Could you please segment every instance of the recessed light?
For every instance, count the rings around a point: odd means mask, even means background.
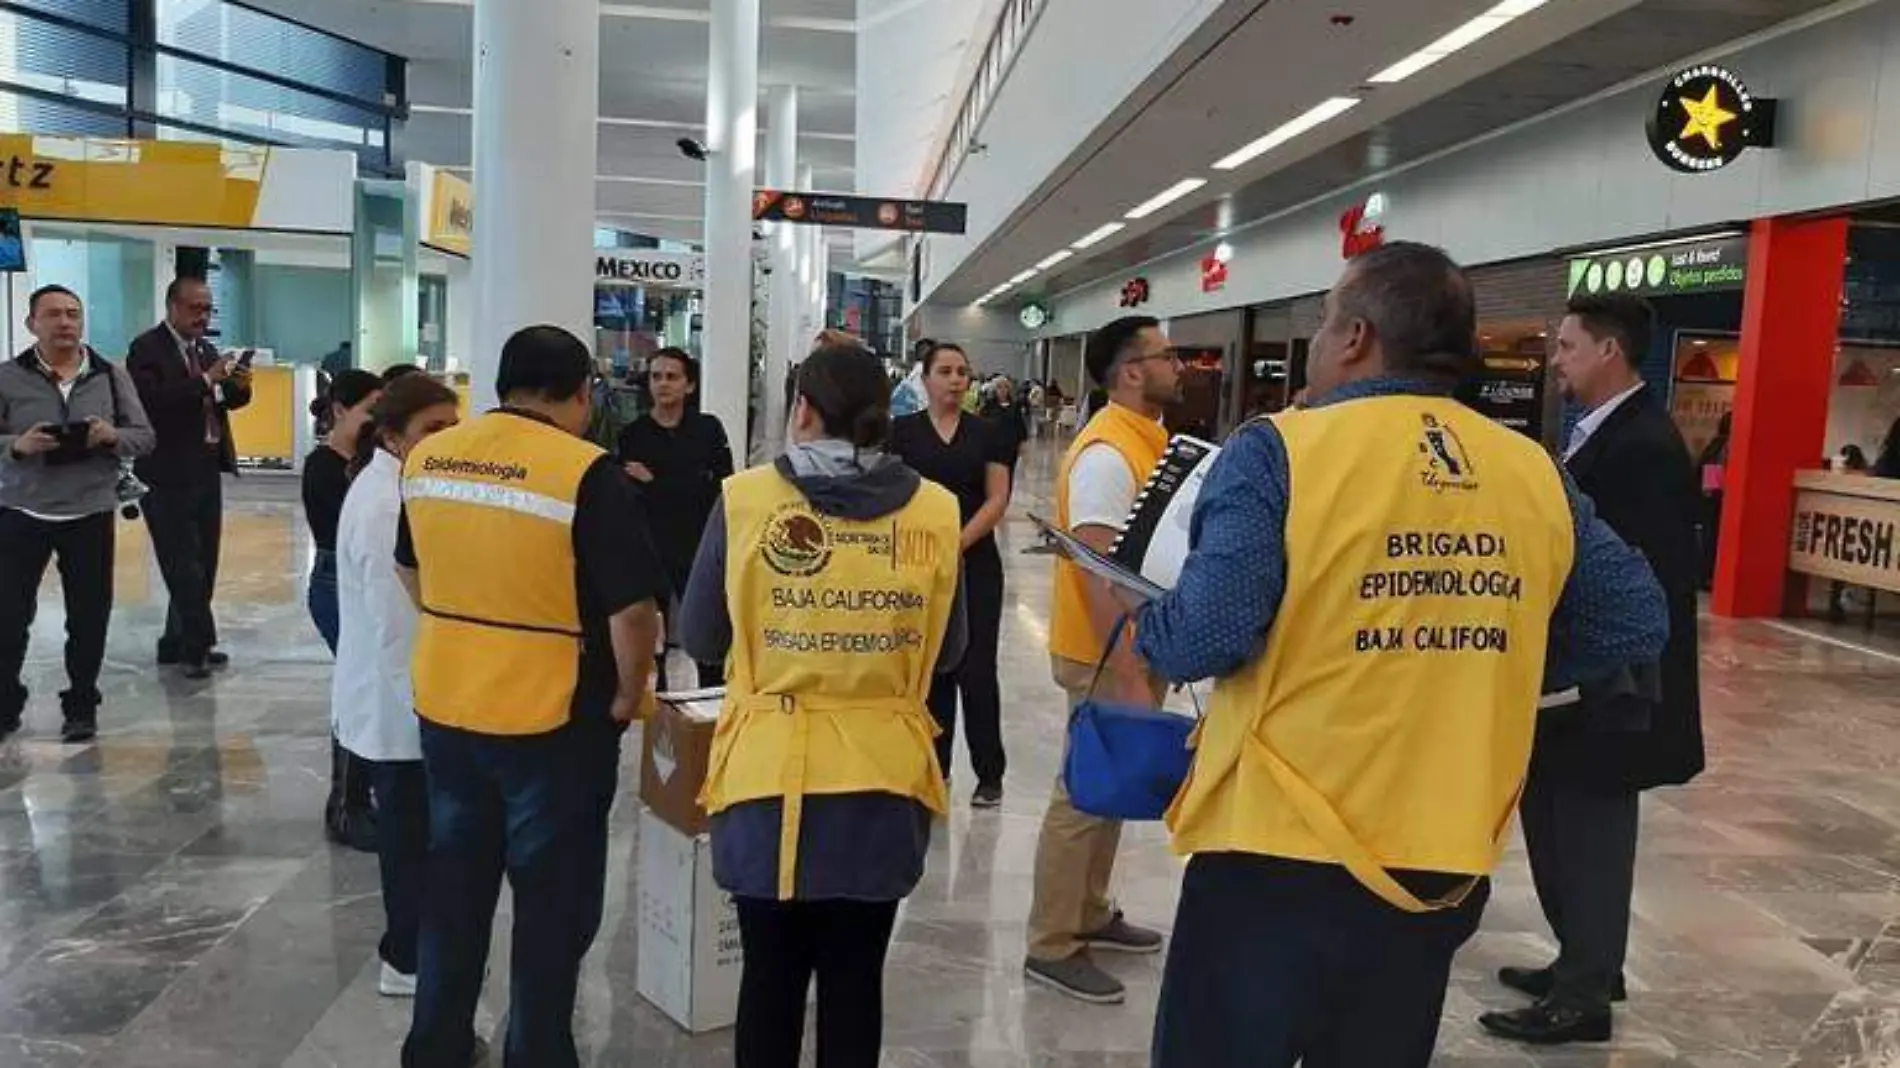
[[[1543,6],[1548,0],[1502,0],[1498,4],[1417,51],[1371,76],[1369,81],[1376,84],[1392,84],[1402,81],[1495,32],[1519,17]]]
[[[1036,264],[1036,270],[1047,270],[1064,261],[1073,257],[1074,252],[1065,249],[1052,254]]]
[[[1355,97],[1334,97],[1321,103],[1218,161],[1212,166],[1217,170],[1234,170],[1354,107],[1361,101]]]
[[[1023,271],[1014,276],[1009,280],[1012,286],[1021,284],[1032,278],[1038,273],[1038,269],[1034,268],[1030,268]]]
[[[1083,250],[1091,247],[1126,228],[1123,222],[1111,222],[1091,232],[1072,244],[1071,248],[1077,250]]]
[[[1132,220],[1143,219],[1203,187],[1207,184],[1207,179],[1189,178],[1178,182],[1126,213],[1125,218]]]
[[[1231,262],[1235,255],[1234,247],[1229,243],[1223,241],[1216,246],[1213,255],[1218,262],[1225,264]]]

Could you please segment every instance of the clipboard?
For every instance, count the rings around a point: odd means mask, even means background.
[[[1066,531],[1033,514],[1028,514],[1028,518],[1047,542],[1059,553],[1086,572],[1108,583],[1115,588],[1133,595],[1145,602],[1159,599],[1167,592],[1164,588],[1108,556],[1093,549]]]

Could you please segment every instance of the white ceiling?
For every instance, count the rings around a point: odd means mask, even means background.
[[[596,212],[600,224],[658,237],[694,241],[701,237],[703,209],[702,165],[681,157],[674,142],[703,131],[708,60],[708,0],[646,0],[640,4],[602,3],[600,129]],[[403,159],[463,168],[471,161],[473,0],[250,0],[253,4],[407,58],[412,114],[395,142]],[[762,0],[761,91],[790,84],[800,88],[800,162],[812,164],[819,189],[855,191],[856,0]],[[833,234],[833,241],[848,247],[848,234]]]

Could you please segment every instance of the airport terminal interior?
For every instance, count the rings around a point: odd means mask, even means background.
[[[429,915],[452,891],[421,894],[421,963],[391,963],[392,761],[409,761],[435,802],[465,785],[429,740],[452,729],[492,755],[539,729],[495,731],[424,708],[459,671],[439,634],[481,627],[490,663],[464,665],[506,686],[516,652],[536,671],[526,633],[600,651],[592,593],[550,623],[488,622],[435,606],[425,563],[410,757],[388,757],[340,825],[336,648],[312,614],[322,584],[336,613],[339,509],[422,442],[370,432],[346,499],[340,438],[399,394],[392,367],[463,423],[426,448],[514,417],[491,414],[517,331],[541,324],[588,354],[578,395],[589,442],[652,540],[626,553],[652,564],[667,637],[656,643],[680,691],[695,633],[686,575],[702,534],[718,549],[730,658],[701,672],[740,682],[812,617],[735,602],[746,568],[824,591],[872,535],[784,523],[806,482],[878,452],[835,441],[817,380],[843,361],[871,376],[870,409],[916,418],[926,479],[967,452],[975,479],[959,521],[998,501],[999,594],[987,540],[965,536],[960,588],[974,648],[994,649],[1006,774],[972,766],[968,678],[944,810],[898,906],[883,968],[882,1036],[856,1059],[814,1006],[805,1048],[763,1055],[759,909],[784,904],[731,889],[741,821],[718,801],[734,738],[767,698],[815,716],[804,701],[864,699],[764,692],[662,702],[626,732],[607,818],[603,913],[580,968],[571,1029],[578,1063],[604,1068],[1893,1068],[1900,1064],[1900,0],[23,0],[0,4],[0,652],[27,635],[19,682],[29,693],[16,728],[0,678],[0,1068],[435,1068],[400,1050],[444,981]],[[1165,605],[1210,571],[1241,504],[1194,496],[1226,478],[1256,500],[1279,494],[1253,568],[1282,567],[1279,614],[1303,620],[1376,598],[1372,585],[1299,604],[1325,582],[1290,556],[1343,526],[1288,503],[1320,491],[1298,427],[1354,407],[1351,353],[1384,352],[1373,389],[1428,407],[1368,434],[1424,468],[1423,486],[1483,503],[1499,457],[1565,470],[1608,530],[1648,554],[1631,595],[1598,628],[1634,623],[1681,595],[1667,642],[1603,667],[1636,721],[1594,736],[1617,761],[1700,719],[1694,766],[1638,785],[1591,786],[1637,811],[1623,970],[1572,986],[1579,933],[1559,941],[1550,893],[1618,898],[1596,873],[1533,877],[1531,851],[1553,856],[1598,833],[1511,817],[1596,692],[1458,691],[1503,723],[1482,747],[1506,771],[1488,902],[1453,895],[1444,912],[1472,916],[1440,989],[1439,1028],[1409,1054],[1322,1052],[1340,1018],[1268,1019],[1234,1008],[1289,979],[1262,953],[1169,952],[1200,857],[1179,856],[1180,819],[1125,822],[1111,880],[1114,915],[1159,934],[1161,951],[1038,959],[1050,840],[1071,819],[1074,633],[1095,653],[1109,597],[1052,543],[1079,504],[1085,455],[1120,451],[1114,520],[1074,521]],[[1214,852],[1340,877],[1397,943],[1436,918],[1402,915],[1366,802],[1323,796],[1271,753],[1272,715],[1325,718],[1340,678],[1379,667],[1321,671],[1283,654],[1294,638],[1256,627],[1285,680],[1238,669],[1174,689],[1159,702],[1178,717],[1259,715],[1253,739],[1272,762],[1239,826],[1296,826],[1309,847]],[[387,474],[407,553],[448,552],[444,518],[512,508],[514,525],[558,521],[573,535],[516,562],[592,575],[579,517],[600,500],[578,474],[564,488],[450,455],[436,477]],[[476,1064],[567,1068],[566,1054],[505,1052],[529,1026],[509,1018],[516,890],[503,889],[474,1023]],[[813,826],[850,810],[802,794],[822,759],[801,733],[762,797],[807,825],[783,888],[821,862]],[[1403,332],[1448,301],[1459,310],[1450,377],[1396,366]],[[470,604],[527,589],[506,545],[453,547],[487,569],[456,590]],[[181,534],[181,469],[223,522],[208,576]],[[729,523],[776,461],[790,501],[764,536]],[[1511,634],[1515,684],[1543,671],[1542,620],[1576,610],[1570,594],[1510,610],[1537,621],[1536,664]],[[1235,991],[1202,1013],[1162,987],[1224,967]],[[1445,694],[1382,690],[1378,723],[1423,721]],[[73,673],[110,587],[95,701]],[[1639,418],[1662,453],[1591,468]],[[1353,764],[1367,730],[1341,726],[1307,759]],[[917,813],[938,785],[849,782]],[[923,551],[892,518],[881,565],[895,575]],[[19,578],[27,534],[57,545],[58,564]],[[313,532],[313,480],[336,471],[328,533]],[[1500,500],[1513,531],[1570,519]],[[1499,972],[1565,961],[1541,994]],[[1217,1020],[1224,1038],[1169,1034],[1157,1019]],[[408,648],[374,668],[408,694]],[[1379,802],[1394,812],[1438,805],[1438,789]],[[1201,768],[1165,783],[1177,818]],[[1406,289],[1424,262],[1456,284]],[[1316,933],[1354,920],[1289,911]]]

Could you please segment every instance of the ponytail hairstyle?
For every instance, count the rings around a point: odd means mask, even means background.
[[[403,434],[414,417],[427,409],[443,404],[454,405],[460,401],[453,389],[428,374],[411,373],[400,375],[382,388],[382,395],[373,407],[355,446],[350,472],[352,478],[370,464],[385,433],[398,436]]]
[[[817,349],[799,366],[796,393],[819,415],[825,436],[848,442],[857,449],[882,449],[888,440],[891,422],[889,381],[880,362],[872,352],[857,346],[827,345]]]
[[[310,413],[325,429],[334,424],[334,407],[347,409],[354,408],[370,396],[383,388],[383,380],[371,372],[353,368],[341,372],[330,381],[328,388],[311,402]]]

